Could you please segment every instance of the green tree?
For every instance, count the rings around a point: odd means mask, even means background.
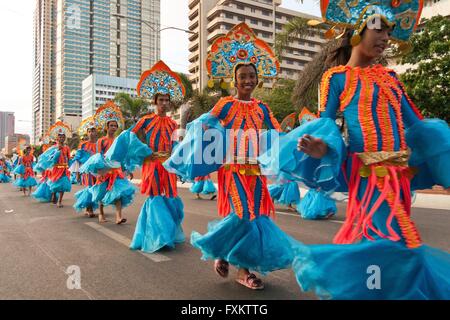
[[[286,116],[294,112],[299,112],[298,108],[291,102],[292,93],[294,89],[295,85],[295,81],[287,79],[278,79],[275,84],[273,88],[259,88],[254,91],[254,97],[262,101],[269,106],[275,117],[280,123]]]
[[[425,20],[425,25],[424,30],[414,34],[411,38],[412,47],[409,53],[401,58],[401,64],[409,63],[414,66],[403,73],[400,77],[404,84],[409,95],[421,111],[425,117],[438,117],[450,123],[450,20],[442,16],[436,16],[429,20]]]
[[[125,129],[129,128],[133,125],[144,115],[148,112],[149,102],[142,98],[132,98],[129,94],[125,93],[117,93],[114,100],[120,108],[123,114],[125,121]]]
[[[78,149],[79,144],[81,140],[80,139],[79,135],[77,133],[73,133],[71,138],[68,138],[66,142],[68,146],[69,146],[71,150]]]

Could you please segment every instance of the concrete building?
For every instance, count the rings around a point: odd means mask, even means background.
[[[5,154],[9,155],[13,153],[13,149],[17,147],[19,143],[30,144],[30,137],[29,135],[19,134],[11,134],[13,135],[8,135],[5,139],[5,146],[4,151],[5,149]]]
[[[273,45],[275,34],[282,31],[283,26],[294,17],[302,17],[308,19],[321,19],[317,17],[280,7],[282,0],[189,0],[189,30],[197,33],[190,35],[189,56],[191,79],[194,89],[205,87],[208,79],[205,64],[207,53],[212,42],[220,36],[224,35],[235,25],[241,22],[245,22],[254,30],[258,37]],[[298,73],[320,50],[321,44],[326,41],[321,33],[316,36],[294,41],[288,46],[282,55],[281,71],[279,76],[283,78],[296,79]]]
[[[10,135],[13,135],[15,131],[15,117],[13,112],[4,112],[0,111],[0,150],[5,147],[5,138]]]
[[[33,100],[33,140],[38,140],[52,123],[62,119],[74,128],[78,127],[82,114],[82,81],[91,74],[106,75],[126,78],[139,79],[141,72],[150,68],[160,56],[160,42],[158,30],[160,29],[160,0],[36,0],[35,19],[35,77],[34,84],[35,96]]]
[[[131,97],[136,98],[137,96],[136,87],[137,89],[138,80],[134,79],[114,77],[110,76],[91,74],[82,82],[82,118],[83,120],[90,116],[92,116],[99,107],[109,100],[113,100],[116,94],[121,92],[128,93]]]

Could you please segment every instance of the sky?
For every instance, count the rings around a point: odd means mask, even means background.
[[[15,125],[16,133],[31,134],[32,122],[31,124],[32,80],[33,20],[34,0],[16,0],[14,1],[0,1],[0,41],[2,45],[0,49],[0,111],[11,111],[15,113],[16,121]],[[166,30],[161,32],[161,58],[175,71],[188,73],[188,34],[180,31],[172,30]],[[188,0],[161,0],[161,27],[176,27],[184,29],[188,29]],[[302,5],[298,0],[283,0],[282,7],[300,11],[311,14],[320,15],[318,0],[304,0]]]

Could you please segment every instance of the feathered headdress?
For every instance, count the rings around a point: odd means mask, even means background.
[[[118,125],[118,130],[124,128],[124,121],[122,113],[119,107],[112,101],[108,101],[97,110],[94,116],[94,120],[97,128],[106,129],[108,122],[112,121],[116,121]]]
[[[60,121],[59,121],[54,124],[54,125],[50,127],[47,134],[48,134],[49,138],[56,141],[59,135],[63,135],[64,134],[67,138],[71,138],[72,136],[72,132],[69,126],[69,125],[66,124]]]

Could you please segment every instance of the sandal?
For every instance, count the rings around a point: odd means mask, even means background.
[[[264,289],[264,286],[262,280],[256,277],[256,275],[252,273],[250,273],[246,275],[245,279],[243,279],[237,278],[236,281],[237,282],[242,285],[253,290],[260,290]]]
[[[217,274],[222,277],[225,278],[228,276],[229,270],[229,264],[228,262],[224,260],[218,259],[219,260],[215,260],[214,267]]]
[[[122,224],[127,222],[127,219],[124,218],[119,221],[116,221],[116,223],[117,225]]]

